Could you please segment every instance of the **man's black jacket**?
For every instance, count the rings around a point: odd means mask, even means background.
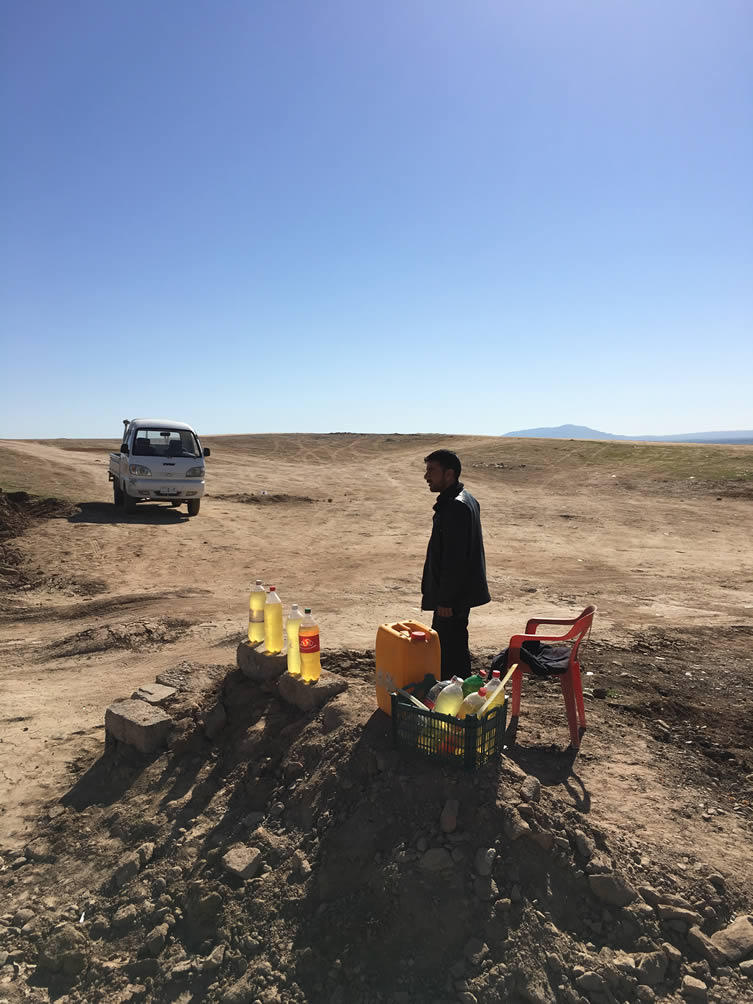
[[[433,610],[441,606],[464,609],[485,604],[491,600],[487,583],[479,504],[460,482],[440,493],[434,507],[433,525],[422,577],[422,609]]]

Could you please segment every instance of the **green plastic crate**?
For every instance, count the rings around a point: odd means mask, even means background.
[[[471,770],[482,766],[503,750],[507,712],[507,699],[480,719],[472,715],[460,721],[455,717],[421,709],[393,692],[391,715],[393,742],[397,749],[412,750],[441,762],[464,767]]]

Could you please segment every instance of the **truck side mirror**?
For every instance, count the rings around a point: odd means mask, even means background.
[[[203,454],[205,457],[209,457],[211,453],[211,449],[209,448],[204,448],[203,450]]]
[[[120,449],[120,453],[128,455],[129,453],[128,443],[123,443]]]

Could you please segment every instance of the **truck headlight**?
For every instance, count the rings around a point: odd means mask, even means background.
[[[148,477],[152,476],[152,471],[147,467],[142,465],[134,464],[130,464],[129,467],[129,474],[137,476]]]
[[[205,474],[205,469],[202,467],[193,467],[187,471],[185,476],[188,478],[203,478]]]

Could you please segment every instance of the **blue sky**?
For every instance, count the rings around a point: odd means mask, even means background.
[[[123,416],[156,415],[192,422],[202,434],[277,431],[489,433],[571,422],[625,435],[753,428],[753,8],[748,0],[534,0],[528,4],[487,0],[462,5],[448,0],[197,2],[6,0],[0,5],[3,223],[0,238],[0,437],[117,436]]]

